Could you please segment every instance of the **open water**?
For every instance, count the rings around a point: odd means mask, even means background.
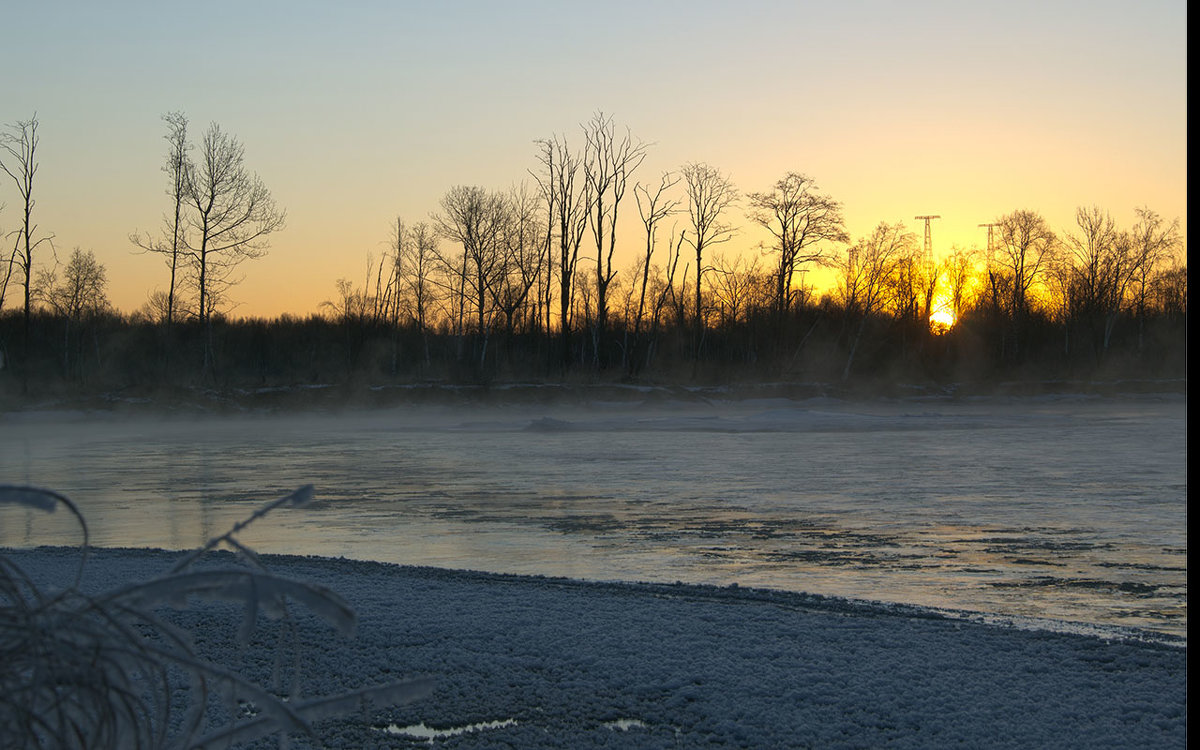
[[[306,483],[316,485],[316,501],[306,509],[279,510],[239,536],[259,551],[348,557],[409,564],[568,577],[757,586],[987,613],[1002,618],[1038,618],[1149,629],[1186,637],[1187,551],[1186,396],[1170,396],[925,399],[858,402],[829,400],[651,401],[559,406],[404,407],[372,412],[206,418],[121,418],[57,412],[0,416],[0,482],[33,484],[61,491],[79,503],[95,545],[188,548],[224,531],[262,503]],[[79,529],[69,516],[0,506],[0,547],[76,543]]]

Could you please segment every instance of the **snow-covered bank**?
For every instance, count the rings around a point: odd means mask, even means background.
[[[322,725],[328,747],[566,747],[1140,747],[1186,746],[1186,650],[1178,647],[1000,627],[816,597],[712,587],[585,583],[566,580],[460,572],[341,560],[273,556],[266,559],[274,572],[327,585],[343,595],[359,613],[358,636],[349,642],[303,618],[305,693],[329,693],[415,674],[436,676],[437,690],[428,700]],[[179,554],[146,550],[95,550],[83,585],[102,588],[163,571]],[[5,552],[41,582],[68,579],[77,557],[69,547]],[[211,649],[237,627],[236,613],[205,607],[181,616]],[[243,669],[269,677],[271,660],[252,650]]]

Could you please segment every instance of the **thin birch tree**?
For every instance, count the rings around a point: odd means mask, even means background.
[[[34,196],[34,182],[38,168],[37,149],[39,142],[37,131],[39,123],[36,114],[29,119],[10,125],[0,137],[0,167],[15,183],[20,199],[21,220],[20,227],[9,234],[15,236],[13,257],[9,261],[9,275],[14,261],[22,275],[21,281],[24,294],[23,317],[23,388],[28,389],[28,362],[31,324],[32,278],[35,251],[44,244],[52,246],[53,235],[46,235],[35,238],[39,230],[33,220]]]
[[[234,283],[231,273],[243,261],[262,257],[266,253],[269,235],[283,228],[286,214],[277,207],[269,191],[258,175],[247,171],[244,162],[244,146],[213,122],[202,137],[198,162],[187,173],[188,224],[192,236],[187,248],[195,276],[199,320],[205,332],[204,361],[205,373],[209,372],[212,364],[212,316],[226,289]]]
[[[169,178],[168,194],[171,199],[171,209],[164,217],[163,239],[135,233],[130,236],[130,241],[144,251],[164,255],[170,273],[166,296],[165,326],[170,329],[176,319],[177,293],[184,268],[186,242],[184,233],[190,175],[192,167],[190,156],[191,145],[188,141],[188,119],[182,112],[172,112],[161,117],[167,125],[167,133],[164,137],[168,144],[167,157],[162,168]]]
[[[695,357],[698,361],[702,348],[704,328],[704,314],[702,292],[702,281],[705,270],[704,253],[714,245],[724,243],[731,239],[735,232],[735,228],[723,219],[725,212],[737,201],[737,192],[731,181],[717,168],[701,163],[688,163],[681,170],[688,202],[688,216],[692,231],[685,241],[694,249],[696,258],[695,280],[694,335]]]
[[[593,332],[593,361],[595,366],[602,369],[607,365],[605,347],[609,314],[609,289],[617,273],[612,261],[616,245],[619,208],[627,189],[630,178],[646,157],[647,145],[633,139],[627,128],[624,136],[618,136],[612,117],[598,112],[583,128],[585,136],[584,174],[590,198],[589,223],[596,250],[596,314]]]

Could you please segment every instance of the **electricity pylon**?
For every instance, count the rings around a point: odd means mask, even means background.
[[[931,220],[941,218],[940,215],[923,215],[914,217],[919,220],[923,219],[925,223],[924,246],[924,253],[927,261],[933,261],[932,250],[931,227]]]
[[[993,228],[1000,225],[997,223],[982,223],[977,226],[987,228],[987,258],[988,264],[990,267],[993,256]]]

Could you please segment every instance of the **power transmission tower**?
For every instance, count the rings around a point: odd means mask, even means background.
[[[982,223],[977,226],[987,228],[987,261],[990,268],[993,256],[993,228],[1000,225],[997,223]]]
[[[925,258],[928,262],[933,260],[932,251],[931,226],[931,220],[941,218],[940,215],[924,215],[913,217],[919,220],[923,219],[925,223],[924,244],[924,250]]]

